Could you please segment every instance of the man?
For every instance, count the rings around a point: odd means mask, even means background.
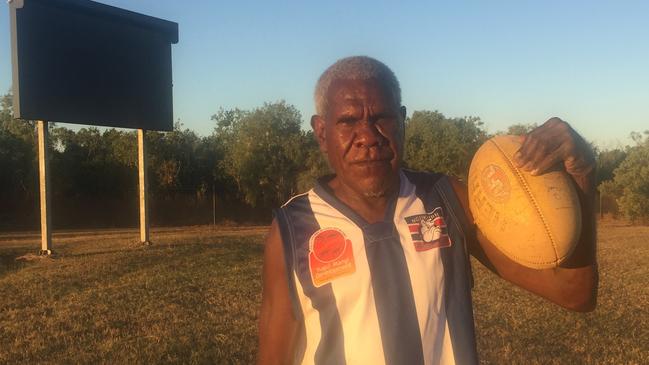
[[[263,274],[263,295],[260,323],[259,364],[313,363],[318,364],[477,364],[470,291],[471,279],[468,253],[500,277],[570,310],[589,311],[595,306],[598,273],[595,258],[595,229],[592,211],[594,159],[585,141],[563,121],[554,117],[527,135],[516,157],[519,167],[534,174],[540,174],[561,165],[573,178],[578,189],[584,214],[580,241],[574,253],[559,269],[532,270],[509,260],[475,228],[467,203],[467,188],[459,180],[439,174],[408,171],[401,168],[406,110],[402,105],[399,84],[392,71],[379,61],[366,57],[353,57],[339,60],[322,74],[316,87],[315,97],[317,113],[311,120],[315,136],[335,175],[320,179],[311,191],[293,198],[277,211],[266,243]]]

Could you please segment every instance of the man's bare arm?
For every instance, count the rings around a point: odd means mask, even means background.
[[[295,336],[297,332],[298,324],[294,316],[290,299],[285,265],[281,239],[277,223],[274,219],[265,243],[263,273],[263,289],[259,328],[259,349],[257,365],[291,364],[292,360]]]
[[[595,194],[594,179],[594,162],[584,141],[563,121],[554,118],[525,137],[519,158],[519,167],[536,174],[541,174],[561,163],[575,182],[579,196],[582,210],[582,230],[579,241],[572,255],[557,268],[541,270],[530,269],[511,260],[502,253],[477,230],[478,245],[470,247],[471,254],[492,271],[503,278],[525,289],[566,308],[577,311],[589,311],[594,309],[596,304],[598,277],[595,249],[596,238],[594,210],[593,206]],[[457,180],[452,180],[454,189],[462,202],[468,217],[473,221],[468,205],[467,188]]]

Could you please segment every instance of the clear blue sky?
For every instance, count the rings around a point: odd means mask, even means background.
[[[339,57],[361,54],[376,57],[392,67],[401,82],[404,103],[410,111],[422,109],[438,110],[448,116],[479,116],[491,132],[502,130],[514,123],[540,123],[555,115],[568,121],[587,138],[607,147],[629,143],[629,132],[649,129],[649,2],[645,1],[428,1],[226,1],[102,0],[101,2],[177,22],[180,30],[180,43],[173,46],[174,113],[186,126],[206,136],[214,127],[209,117],[220,108],[250,108],[281,99],[293,104],[301,111],[305,125],[313,112],[312,91],[319,74]],[[0,91],[7,91],[11,84],[8,5],[2,5],[0,9]]]

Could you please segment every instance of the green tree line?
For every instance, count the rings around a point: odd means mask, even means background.
[[[301,128],[303,120],[296,106],[280,101],[248,110],[220,109],[211,118],[214,128],[209,136],[200,136],[177,122],[172,132],[147,132],[149,185],[151,220],[153,225],[186,225],[211,223],[215,217],[219,224],[242,223],[269,223],[272,209],[296,194],[308,190],[316,178],[330,172],[311,133]],[[73,130],[50,123],[49,146],[53,220],[54,228],[128,227],[137,225],[137,141],[135,131],[89,128]],[[36,229],[39,223],[37,154],[34,122],[12,119],[11,94],[5,94],[0,101],[0,230]],[[450,118],[437,111],[419,110],[406,120],[405,166],[415,169],[441,172],[465,178],[472,156],[480,145],[490,137],[478,117]],[[619,149],[598,151],[598,183],[602,183],[602,206],[606,211],[638,220],[649,216],[649,169],[644,161],[649,161],[649,136],[634,134],[635,145]],[[529,124],[517,124],[500,133],[523,134],[536,126]]]

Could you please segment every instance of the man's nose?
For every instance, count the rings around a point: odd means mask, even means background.
[[[384,135],[380,131],[377,127],[376,123],[372,121],[366,119],[357,124],[356,136],[355,143],[356,147],[366,147],[379,146],[384,145],[387,141]]]

